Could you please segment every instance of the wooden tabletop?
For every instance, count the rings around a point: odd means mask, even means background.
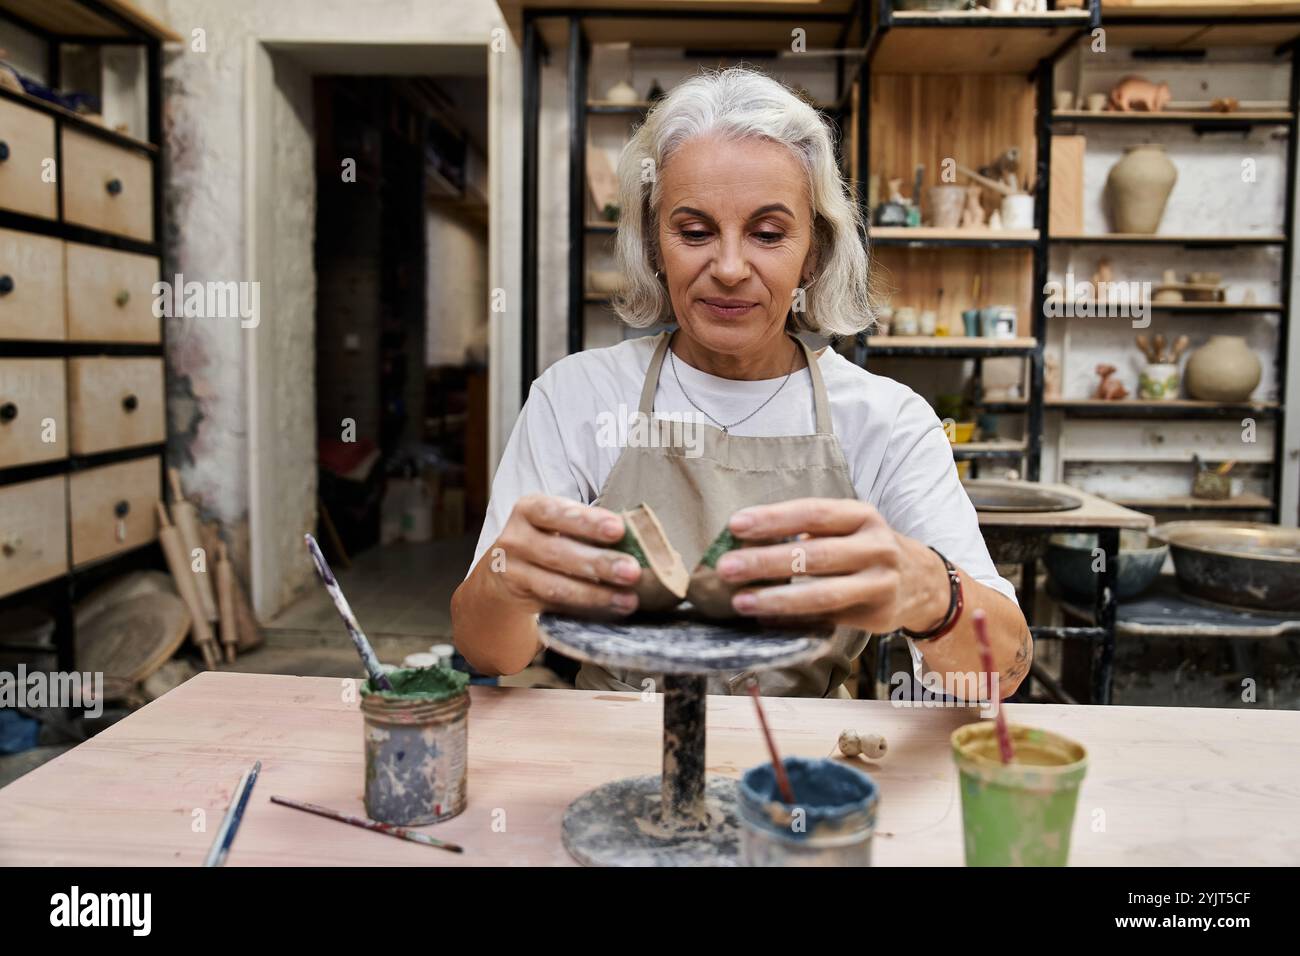
[[[644,702],[639,694],[473,687],[470,715],[469,803],[463,815],[425,830],[465,846],[463,856],[412,844],[269,803],[273,793],[361,815],[363,775],[361,718],[355,703],[345,703],[339,679],[205,672],[97,736],[0,790],[0,865],[199,865],[243,771],[259,758],[263,768],[229,859],[229,865],[465,865],[570,864],[559,836],[567,803],[598,783],[659,770],[662,698]],[[1075,821],[1071,861],[1075,865],[1221,865],[1300,864],[1300,712],[1248,708],[1227,710],[1025,704],[1007,707],[1011,719],[1054,730],[1084,743],[1091,755]],[[966,708],[898,708],[885,701],[768,698],[764,703],[776,738],[785,755],[829,756],[840,731],[848,727],[887,735],[890,754],[871,769],[883,791],[874,850],[877,865],[961,865],[961,812],[948,734],[977,715]],[[709,697],[708,769],[732,777],[765,758],[752,702],[745,697]]]
[[[1123,507],[1105,499],[1067,484],[1034,482],[1033,486],[1042,490],[1061,493],[1080,499],[1083,503],[1081,507],[1068,511],[1042,512],[978,512],[979,525],[988,527],[1006,526],[1035,528],[1058,528],[1063,531],[1108,528],[1147,530],[1155,524],[1154,519],[1149,515]]]

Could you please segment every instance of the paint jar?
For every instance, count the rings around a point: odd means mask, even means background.
[[[416,826],[439,822],[461,813],[466,806],[468,675],[442,666],[396,670],[388,675],[393,691],[376,691],[367,680],[361,695],[365,752],[365,809],[372,820],[396,825]]]
[[[741,823],[741,853],[744,864],[751,866],[869,866],[878,804],[878,786],[866,773],[834,760],[791,757],[782,761],[797,803],[789,805],[782,800],[772,764],[766,762],[748,770],[738,784],[738,806]]]
[[[1010,764],[1001,763],[994,720],[959,727],[950,738],[959,774],[964,826],[965,859],[968,866],[1066,866],[1079,788],[1088,767],[1084,746],[1051,732],[1015,725],[1008,726],[1016,759]]]

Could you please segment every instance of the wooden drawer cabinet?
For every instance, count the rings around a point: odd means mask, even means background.
[[[61,240],[29,233],[0,229],[0,339],[55,341],[66,339],[64,312],[64,245]]]
[[[78,243],[67,243],[66,250],[67,337],[73,341],[143,343],[158,343],[161,339],[161,320],[153,315],[153,285],[158,281],[159,265],[158,258]]]
[[[0,469],[66,457],[68,445],[65,388],[65,364],[62,358],[41,358],[37,359],[0,359]]]
[[[8,100],[0,100],[0,207],[16,212],[47,219],[55,219],[57,215],[57,185],[53,180],[55,153],[55,126],[53,118]],[[52,175],[42,176],[47,168]]]
[[[146,544],[156,539],[158,530],[156,509],[161,493],[161,464],[158,456],[143,458],[74,473],[69,478],[69,505],[71,525],[72,563],[77,566]]]
[[[61,131],[62,151],[61,181],[64,201],[64,219],[71,223],[148,242],[153,240],[152,165],[147,157],[129,149],[65,126]]]
[[[81,455],[162,442],[165,438],[163,363],[162,358],[131,358],[95,357],[68,359],[68,398],[72,454]]]
[[[61,576],[68,570],[66,476],[60,475],[43,479],[0,487],[0,597]]]

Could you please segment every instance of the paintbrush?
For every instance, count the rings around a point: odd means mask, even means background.
[[[343,621],[367,671],[372,686],[381,690],[392,690],[392,685],[382,670],[379,662],[370,644],[361,629],[337,581],[312,535],[306,533],[305,538],[307,546],[315,564],[317,572]]]
[[[796,801],[794,793],[783,764],[779,756],[774,739],[769,729],[761,703],[758,684],[756,680],[751,679],[748,683],[748,688],[754,702],[758,718],[770,755],[774,770],[775,777],[783,799],[787,805],[794,805]]]
[[[992,694],[992,677],[995,672],[993,662],[991,645],[987,631],[987,620],[985,612],[981,609],[976,609],[973,615],[974,626],[982,660],[982,666],[990,678],[989,688]],[[1014,761],[1014,753],[1003,707],[996,702],[996,731],[1001,759],[1005,765]]]
[[[459,845],[443,841],[423,833],[401,826],[377,822],[365,818],[343,813],[321,806],[272,795],[271,802],[398,838],[462,854],[464,849]]]
[[[242,819],[245,809],[261,768],[261,763],[258,759],[250,770],[244,772],[237,786],[233,798],[203,865],[207,867],[224,866]]]

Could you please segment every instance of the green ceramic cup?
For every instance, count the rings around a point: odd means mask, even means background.
[[[959,774],[964,826],[965,859],[968,866],[1066,866],[1079,788],[1087,769],[1087,753],[1082,745],[1048,731],[1013,725],[1008,727],[1017,759],[1007,766],[1000,761],[994,720],[959,727],[950,738]]]

